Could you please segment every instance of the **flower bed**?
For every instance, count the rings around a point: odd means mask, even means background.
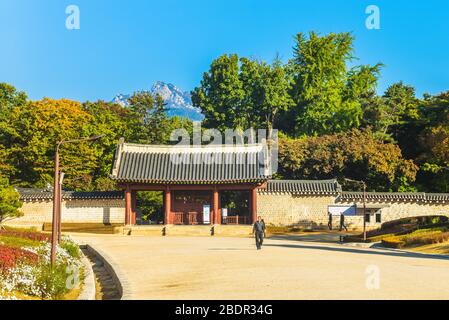
[[[39,254],[31,252],[27,250],[0,245],[0,273],[5,273],[14,268],[15,268],[18,263],[22,263],[35,264],[39,261]]]
[[[50,234],[46,234],[39,232],[28,231],[16,230],[0,230],[0,236],[4,236],[21,238],[38,241],[47,241],[47,242],[51,241],[51,236]]]
[[[47,299],[62,299],[66,294],[80,285],[83,272],[79,249],[76,243],[68,237],[63,237],[61,244],[56,246],[56,263],[52,267],[50,263],[51,244],[45,240],[38,242],[38,246],[33,246],[18,248],[2,245],[0,245],[0,299],[13,299],[25,297]],[[29,235],[35,239],[39,238],[32,232],[26,232],[18,231],[19,237],[25,235],[27,240]],[[11,237],[11,231],[8,231],[8,238]],[[40,239],[48,239],[46,236]]]

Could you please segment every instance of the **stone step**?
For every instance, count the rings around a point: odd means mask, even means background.
[[[165,232],[167,236],[210,236],[212,235],[212,231],[210,230],[214,227],[210,225],[168,225],[165,230],[167,231]]]
[[[214,236],[222,236],[227,237],[225,236],[234,237],[250,237],[252,234],[252,225],[215,225],[214,228]]]
[[[180,225],[152,225],[148,226],[128,226],[123,228],[123,234],[127,235],[154,236],[163,236],[161,235],[170,236],[219,236],[242,237],[246,237],[251,236],[252,230],[252,225]]]

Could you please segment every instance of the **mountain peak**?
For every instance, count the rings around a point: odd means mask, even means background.
[[[168,83],[161,81],[156,81],[148,91],[153,95],[159,94],[163,99],[166,104],[167,111],[167,115],[171,117],[176,116],[185,117],[195,121],[201,121],[204,117],[199,109],[192,106],[191,96],[188,91],[183,91],[172,83]],[[125,106],[129,105],[128,100],[131,95],[129,94],[118,94],[113,98],[112,102]]]

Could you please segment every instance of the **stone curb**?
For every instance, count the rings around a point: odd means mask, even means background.
[[[449,255],[445,254],[439,254],[420,252],[401,249],[391,248],[382,246],[381,242],[374,242],[372,243],[346,243],[342,244],[343,246],[352,247],[362,247],[367,249],[378,250],[388,251],[401,253],[408,254],[412,254],[417,256],[417,257],[421,256],[425,256],[430,257],[442,259],[449,259]]]
[[[442,259],[449,259],[449,255],[447,254],[440,254],[421,252],[413,251],[401,249],[391,248],[386,247],[382,247],[378,246],[380,247],[376,247],[376,249],[384,249],[382,250],[397,252],[402,253],[413,254],[417,256],[424,256]]]
[[[83,287],[81,292],[77,299],[78,300],[96,300],[96,290],[95,283],[94,274],[91,263],[89,261],[85,255],[81,252],[81,262],[83,263],[84,269],[84,274]]]
[[[121,270],[117,263],[108,255],[103,251],[97,247],[90,244],[85,244],[84,247],[102,261],[106,270],[109,272],[113,280],[116,285],[122,300],[132,300],[132,293],[131,286],[125,275]]]

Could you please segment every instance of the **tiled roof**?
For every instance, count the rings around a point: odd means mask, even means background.
[[[449,202],[449,193],[430,193],[418,192],[414,193],[404,192],[366,192],[366,199],[371,202],[376,201],[382,202],[383,201],[412,201],[435,202]],[[336,201],[341,202],[362,201],[363,199],[363,192],[343,191]]]
[[[334,178],[330,180],[270,180],[267,182],[266,189],[259,189],[259,192],[264,193],[278,193],[301,194],[336,194],[342,189],[338,183]]]
[[[97,191],[87,192],[67,191],[63,191],[62,199],[75,200],[103,199],[124,199],[124,195],[123,191],[103,191],[105,192]],[[46,189],[24,188],[16,188],[20,195],[21,201],[44,200],[49,200],[53,199],[53,191]]]
[[[181,146],[141,145],[124,143],[122,139],[118,144],[111,173],[111,178],[119,182],[131,182],[160,184],[164,183],[173,184],[209,184],[255,182],[264,182],[271,176],[264,145],[260,144],[245,145]]]

